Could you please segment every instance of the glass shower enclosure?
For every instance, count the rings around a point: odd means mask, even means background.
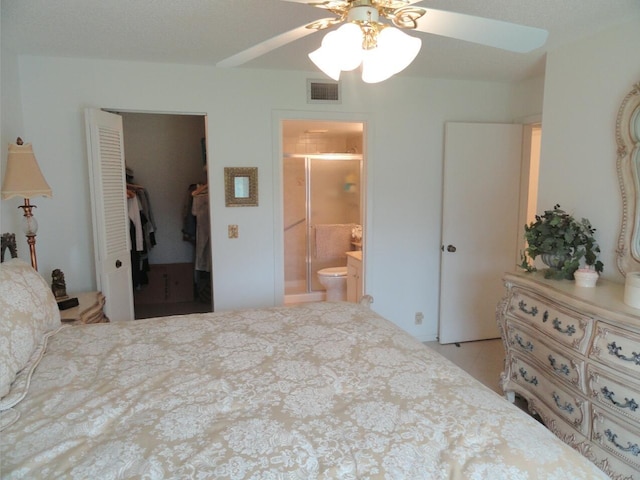
[[[315,256],[315,226],[323,224],[362,224],[361,193],[362,154],[302,154],[300,155],[285,155],[283,161],[284,243],[285,298],[297,295],[307,296],[316,292],[320,294],[324,290],[317,279],[317,271],[324,268],[346,265],[346,259],[328,261]]]

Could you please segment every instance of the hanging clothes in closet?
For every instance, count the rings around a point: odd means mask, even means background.
[[[183,240],[191,242],[194,246],[194,265],[197,291],[200,301],[211,302],[211,273],[212,267],[211,250],[210,227],[208,184],[192,184],[189,188],[189,194],[185,206],[183,218]]]
[[[182,228],[183,240],[191,243],[195,246],[196,238],[196,216],[192,213],[193,205],[193,193],[201,186],[197,184],[191,184],[189,187],[185,202],[184,203],[182,215],[183,217],[183,226]]]
[[[211,256],[210,233],[209,199],[207,185],[198,188],[192,192],[193,201],[192,208],[192,214],[196,217],[195,270],[206,272],[211,272]]]
[[[134,288],[139,289],[143,285],[148,284],[148,279],[149,265],[148,256],[149,252],[156,244],[155,234],[156,230],[156,226],[152,211],[150,197],[148,192],[143,186],[132,183],[133,179],[132,171],[127,167],[127,198],[128,214],[130,222],[131,250],[132,279]]]

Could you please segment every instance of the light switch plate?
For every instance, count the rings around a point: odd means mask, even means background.
[[[228,238],[233,239],[234,239],[238,238],[238,225],[228,225]]]

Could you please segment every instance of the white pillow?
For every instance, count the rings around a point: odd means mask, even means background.
[[[27,364],[33,353],[42,346],[47,333],[60,328],[60,313],[54,296],[48,284],[28,263],[16,258],[0,264],[0,399],[8,394],[17,375]]]

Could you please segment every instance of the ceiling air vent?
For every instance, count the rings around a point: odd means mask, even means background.
[[[307,79],[307,103],[324,103],[341,104],[340,91],[340,86],[339,82],[324,80],[315,80]]]

